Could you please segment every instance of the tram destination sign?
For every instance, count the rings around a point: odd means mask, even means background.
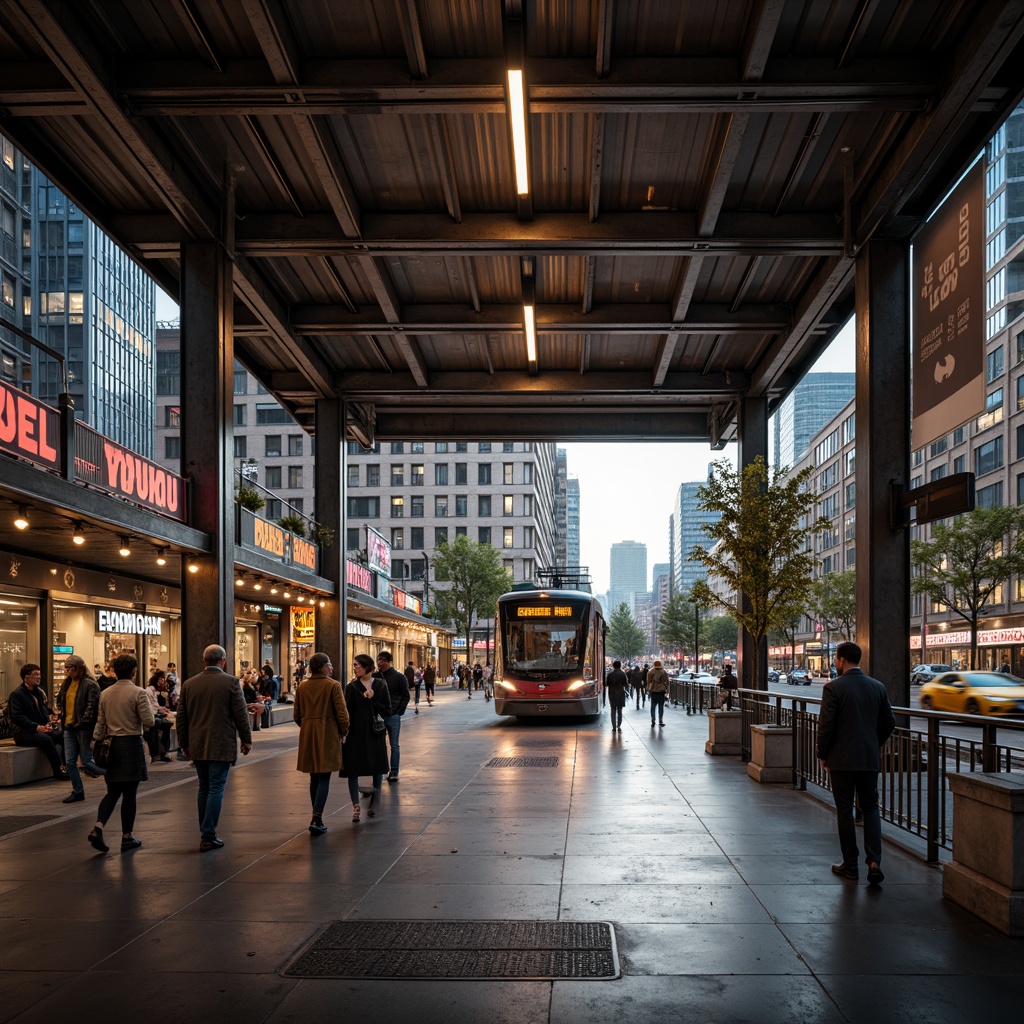
[[[542,606],[531,605],[529,606],[518,606],[516,612],[517,618],[552,618],[573,617],[573,606],[552,605]]]

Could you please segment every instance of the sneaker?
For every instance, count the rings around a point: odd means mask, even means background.
[[[311,821],[308,827],[308,831],[313,835],[322,835],[326,833],[328,829],[319,816],[315,816]]]
[[[419,709],[417,708],[415,708],[414,711],[415,714],[419,714]]]
[[[122,837],[121,842],[121,852],[127,852],[138,848],[142,845],[141,841],[133,837]]]
[[[397,782],[399,777],[397,773],[390,773],[387,777],[387,781],[390,783]]]
[[[215,837],[214,839],[200,841],[200,851],[205,852],[210,850],[222,848],[224,845],[224,841]]]
[[[98,827],[94,827],[90,832],[87,837],[88,842],[97,850],[101,852],[108,852],[109,848],[105,843],[103,837],[102,829]]]
[[[884,879],[884,875],[878,863],[873,861],[868,863],[867,880],[869,885],[876,886],[881,884]]]
[[[176,759],[178,761],[182,761],[186,762],[190,759],[184,754],[184,752],[180,750],[177,752]]]
[[[85,796],[84,792],[73,792],[68,796],[63,799],[62,803],[68,804],[85,800]]]
[[[856,867],[849,867],[844,864],[833,864],[830,871],[835,875],[847,881],[857,881],[859,878],[859,873]]]

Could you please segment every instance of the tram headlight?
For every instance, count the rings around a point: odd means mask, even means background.
[[[515,686],[511,683],[504,680],[497,680],[497,685],[507,691],[512,692],[517,692]]]
[[[581,679],[574,682],[567,688],[568,692],[573,692],[578,690],[588,685],[588,681]]]

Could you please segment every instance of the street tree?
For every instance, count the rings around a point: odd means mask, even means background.
[[[781,624],[768,631],[768,642],[777,646],[788,647],[790,653],[788,671],[792,672],[796,664],[796,635],[804,615],[804,608],[795,606],[789,613],[785,615]]]
[[[437,587],[434,592],[435,615],[440,622],[451,625],[466,639],[467,658],[472,651],[471,634],[473,626],[481,618],[495,617],[498,597],[512,588],[512,574],[503,567],[498,551],[491,545],[474,542],[463,536],[457,536],[452,544],[442,543],[436,548],[433,562],[435,581],[450,583],[447,588]]]
[[[971,635],[970,666],[975,667],[977,658],[977,637],[979,620],[995,605],[1003,601],[995,593],[1009,583],[1012,576],[1024,574],[1024,506],[1001,506],[974,510],[948,523],[939,522],[932,525],[931,541],[917,540],[911,543],[911,560],[919,574],[912,578],[910,589],[943,607],[969,624]]]
[[[658,627],[658,639],[664,647],[680,653],[693,649],[696,621],[696,607],[680,594],[674,594],[663,607]]]
[[[731,651],[735,649],[738,635],[737,622],[730,614],[720,614],[707,619],[702,622],[700,644],[702,650],[710,653]]]
[[[830,636],[834,634],[845,640],[855,640],[856,632],[856,573],[853,569],[841,572],[825,574],[816,580],[811,589],[814,610]]]
[[[767,664],[761,664],[762,640],[809,590],[814,564],[811,541],[815,533],[831,527],[830,519],[813,516],[814,494],[804,486],[813,474],[813,466],[791,476],[787,469],[776,469],[770,476],[764,457],[759,456],[739,472],[725,459],[714,463],[707,483],[698,490],[698,509],[719,515],[715,522],[701,524],[712,545],[707,548],[696,544],[689,559],[701,563],[709,574],[724,585],[725,596],[712,592],[706,581],[697,582],[691,592],[697,601],[724,606],[754,641],[754,666],[744,666],[745,684],[761,690],[767,687]]]
[[[637,623],[625,602],[623,602],[611,613],[606,640],[607,648],[624,661],[635,659],[644,653],[647,641],[646,634]]]

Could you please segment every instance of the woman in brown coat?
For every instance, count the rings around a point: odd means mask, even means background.
[[[310,774],[310,795],[313,813],[309,829],[312,835],[321,835],[328,830],[322,819],[329,792],[331,774],[342,769],[342,745],[349,729],[349,715],[340,683],[331,677],[333,669],[329,656],[323,653],[316,653],[309,659],[308,674],[302,681],[294,695],[293,718],[300,728],[296,770]]]

